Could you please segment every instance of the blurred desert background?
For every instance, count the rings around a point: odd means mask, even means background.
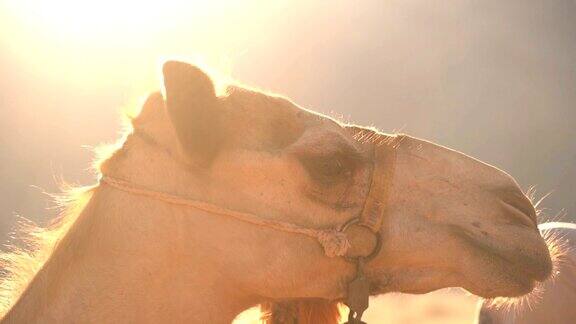
[[[44,225],[56,214],[45,192],[56,193],[62,180],[79,185],[95,183],[95,175],[89,171],[93,147],[116,140],[122,130],[122,111],[138,105],[147,93],[160,87],[159,67],[167,58],[179,58],[208,65],[222,75],[290,97],[298,104],[347,121],[375,126],[387,132],[400,131],[449,146],[497,166],[513,175],[525,189],[535,186],[538,197],[551,193],[544,203],[546,219],[575,221],[576,201],[576,0],[446,1],[401,0],[375,1],[186,1],[55,1],[0,0],[0,240],[6,243],[19,216]],[[472,323],[476,299],[457,290],[446,290],[422,296],[391,295],[374,298],[365,319],[369,323]],[[254,323],[251,311],[241,315],[237,323]]]

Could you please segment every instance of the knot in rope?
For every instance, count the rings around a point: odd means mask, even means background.
[[[328,257],[344,256],[347,252],[351,245],[345,233],[332,229],[330,230],[322,230],[317,232],[317,239],[324,249],[325,253]]]

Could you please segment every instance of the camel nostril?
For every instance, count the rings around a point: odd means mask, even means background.
[[[536,211],[530,200],[517,188],[513,187],[508,189],[499,190],[498,195],[499,200],[503,203],[503,207],[514,222],[533,227],[537,227],[537,220]]]
[[[502,200],[504,208],[508,213],[512,220],[515,220],[524,225],[537,228],[537,224],[536,213],[533,207],[527,207],[522,204],[516,204],[513,202]]]

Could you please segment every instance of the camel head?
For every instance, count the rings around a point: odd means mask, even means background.
[[[152,95],[134,122],[134,135],[128,138],[127,144],[142,151],[142,164],[150,169],[132,178],[148,186],[181,193],[213,204],[259,216],[263,219],[280,220],[311,228],[335,228],[361,213],[368,192],[372,171],[371,148],[378,142],[394,139],[396,154],[393,177],[387,181],[389,192],[381,230],[382,250],[366,269],[373,294],[392,292],[423,293],[446,287],[461,287],[477,295],[486,297],[523,295],[531,291],[537,281],[546,280],[551,270],[551,262],[547,246],[538,231],[535,210],[512,177],[501,170],[453,150],[406,135],[385,135],[370,129],[343,124],[325,116],[301,108],[284,98],[238,87],[229,87],[225,94],[217,96],[211,79],[198,68],[181,62],[169,61],[163,67],[165,95]],[[197,262],[207,263],[239,293],[249,295],[261,301],[312,298],[337,300],[343,297],[346,283],[354,275],[354,266],[338,257],[328,258],[317,242],[308,237],[245,223],[220,215],[199,215],[195,210],[183,210],[192,224],[182,242],[203,259]],[[363,228],[350,228],[351,254],[362,254],[372,249],[374,238],[372,233]]]

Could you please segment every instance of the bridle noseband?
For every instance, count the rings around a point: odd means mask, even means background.
[[[252,214],[229,209],[202,201],[194,200],[175,194],[161,192],[141,187],[128,181],[108,176],[103,174],[100,180],[100,184],[105,184],[122,191],[159,200],[168,203],[193,208],[214,214],[231,217],[244,222],[286,232],[304,235],[314,238],[323,246],[325,254],[329,257],[342,257],[347,261],[356,264],[356,274],[354,279],[349,282],[344,303],[349,307],[350,311],[347,324],[362,324],[361,318],[364,311],[368,308],[370,284],[364,273],[365,264],[377,256],[382,246],[381,229],[384,215],[386,211],[390,185],[395,168],[396,148],[399,136],[389,136],[377,135],[370,131],[370,135],[373,151],[373,165],[369,189],[360,215],[349,220],[337,228],[321,229],[307,228],[291,223],[262,218]],[[359,226],[369,229],[375,238],[375,243],[370,253],[366,255],[348,255],[351,244],[346,233],[351,226]]]

